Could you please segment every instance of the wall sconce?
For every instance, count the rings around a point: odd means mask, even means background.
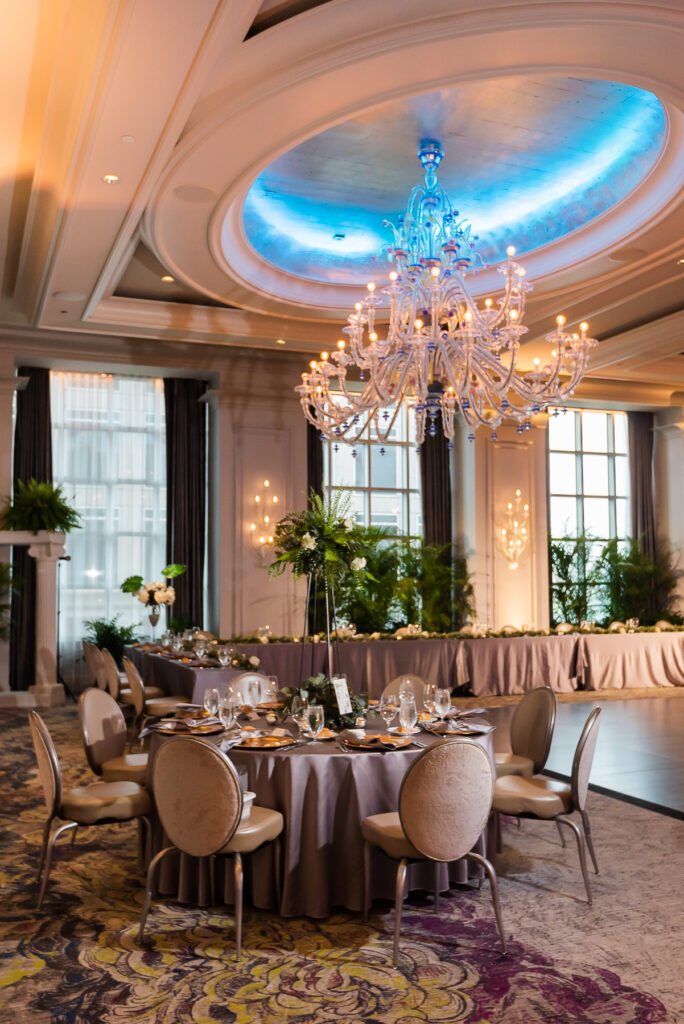
[[[274,528],[277,517],[279,499],[277,495],[271,491],[271,482],[267,479],[263,481],[262,490],[256,493],[253,500],[256,519],[249,524],[249,532],[252,545],[259,554],[262,564],[266,565],[272,560],[274,547]]]
[[[520,558],[529,540],[529,505],[523,502],[520,489],[516,489],[513,500],[508,502],[500,526],[497,531],[497,540],[499,549],[507,560],[509,569],[514,570],[518,568]]]

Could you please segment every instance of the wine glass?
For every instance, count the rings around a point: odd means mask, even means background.
[[[424,701],[423,701],[425,710],[431,714],[435,714],[435,698],[437,687],[435,683],[428,683],[425,688]]]
[[[220,665],[224,667],[230,664],[231,658],[230,650],[225,646],[219,646],[217,650],[217,654]]]
[[[234,698],[231,694],[220,700],[218,712],[219,718],[225,729],[230,729],[235,723],[237,715],[237,710]]]
[[[399,698],[400,702],[405,699],[408,698],[414,699],[414,689],[411,681],[409,678],[402,680],[399,686]]]
[[[261,683],[259,679],[249,679],[247,686],[248,702],[253,709],[256,709],[260,702],[261,694]]]
[[[269,683],[268,690],[268,699],[274,701],[277,699],[278,691],[278,677],[275,675],[269,675],[268,678]]]
[[[444,719],[451,707],[451,698],[449,689],[443,688],[437,688],[435,694],[435,710],[441,722]]]
[[[209,688],[204,692],[203,703],[204,709],[212,716],[216,716],[218,712],[220,703],[220,696],[219,691],[215,688]]]
[[[385,697],[383,696],[378,707],[378,711],[387,728],[395,717],[398,709],[395,698],[392,696]]]
[[[314,739],[319,735],[324,725],[324,706],[312,704],[308,706],[307,723],[308,728]]]
[[[399,712],[400,725],[403,732],[408,733],[412,732],[417,722],[417,710],[415,700],[411,698],[401,701]]]
[[[300,733],[307,727],[308,721],[308,700],[300,695],[294,695],[291,706],[291,716],[296,725]]]
[[[183,648],[183,641],[181,637],[175,634],[172,639],[170,644],[172,652],[176,654],[180,653]]]
[[[202,660],[206,653],[207,649],[207,645],[205,640],[201,639],[195,642],[194,646],[194,650],[196,655],[198,659]]]

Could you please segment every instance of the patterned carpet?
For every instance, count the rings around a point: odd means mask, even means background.
[[[528,822],[505,830],[503,854],[498,859],[504,922],[510,941],[509,956],[500,955],[488,892],[455,891],[442,898],[439,917],[431,912],[429,898],[414,897],[405,911],[400,970],[391,966],[391,911],[381,905],[365,927],[357,914],[342,912],[325,921],[283,920],[267,913],[247,911],[242,963],[233,963],[233,921],[229,909],[203,910],[155,902],[148,926],[152,943],[143,951],[134,942],[142,898],[134,825],[111,826],[81,834],[74,845],[59,845],[43,914],[35,914],[35,878],[44,808],[24,713],[3,713],[0,719],[0,882],[3,898],[0,913],[0,1021],[63,1024],[112,1024],[116,1022],[274,1024],[499,1024],[655,1024],[684,1022],[680,967],[683,939],[680,880],[684,869],[684,823],[594,794],[589,802],[603,874],[594,880],[594,907],[587,907],[574,849],[561,850],[554,826]],[[90,778],[78,736],[74,706],[46,713],[68,784]]]

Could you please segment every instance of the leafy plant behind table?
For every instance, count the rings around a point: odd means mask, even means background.
[[[399,577],[397,585],[396,603],[401,615],[401,626],[419,622],[425,631],[442,633],[459,629],[468,618],[474,617],[475,611],[473,600],[474,592],[469,576],[466,558],[458,547],[425,544],[421,539],[406,538],[399,542],[400,552]]]
[[[118,626],[117,617],[109,620],[99,619],[86,621],[84,624],[88,631],[85,638],[100,648],[107,649],[113,656],[117,664],[121,669],[123,653],[125,646],[138,640],[137,629],[136,625]]]
[[[359,633],[371,633],[377,631],[393,630],[402,623],[402,610],[397,601],[397,592],[401,559],[401,552],[396,541],[385,529],[371,526],[364,529],[367,552],[367,575],[363,576],[353,573],[344,574],[336,585],[336,603],[339,622],[353,623]],[[315,623],[323,621],[317,608],[315,621],[311,616],[311,629],[315,632]]]
[[[608,616],[606,621],[617,620],[623,622],[631,618],[638,618],[641,625],[651,625],[662,619],[681,623],[681,616],[675,610],[677,583],[682,574],[674,566],[674,556],[668,549],[660,548],[655,557],[641,551],[637,540],[631,539],[625,542],[610,541],[604,546],[597,567],[606,601]]]
[[[283,712],[284,718],[290,714],[293,697],[306,694],[309,704],[319,704],[323,706],[326,727],[337,730],[354,727],[357,717],[365,717],[367,708],[367,699],[365,695],[361,695],[348,691],[352,707],[352,714],[340,715],[332,683],[322,673],[304,680],[301,687],[297,689],[285,688],[281,691],[285,699],[285,706]]]
[[[6,530],[37,532],[42,531],[69,533],[73,529],[80,528],[80,515],[66,500],[61,488],[49,482],[38,482],[32,478],[28,482],[17,481],[13,496],[6,499],[4,508],[0,514],[0,528]]]
[[[579,536],[550,540],[549,547],[551,578],[552,623],[566,622],[577,624],[582,621],[597,621],[602,618],[605,605],[605,574],[600,565],[595,539],[584,533]]]

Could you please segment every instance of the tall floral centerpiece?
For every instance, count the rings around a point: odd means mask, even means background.
[[[121,586],[121,591],[134,595],[146,607],[149,613],[149,620],[154,630],[159,620],[162,606],[174,604],[176,595],[174,587],[169,584],[170,580],[183,574],[187,567],[179,564],[170,564],[163,569],[161,573],[163,580],[144,584],[142,576],[136,575],[128,577]]]
[[[275,559],[268,569],[271,576],[281,576],[289,566],[295,578],[307,577],[307,595],[305,624],[303,632],[303,642],[306,636],[310,601],[313,593],[315,606],[318,589],[324,590],[329,676],[333,675],[333,656],[331,640],[331,624],[335,626],[335,585],[342,577],[352,573],[368,576],[367,568],[368,543],[366,533],[355,521],[350,510],[348,495],[338,494],[326,501],[312,490],[307,510],[296,513],[289,513],[276,524],[274,535]]]

